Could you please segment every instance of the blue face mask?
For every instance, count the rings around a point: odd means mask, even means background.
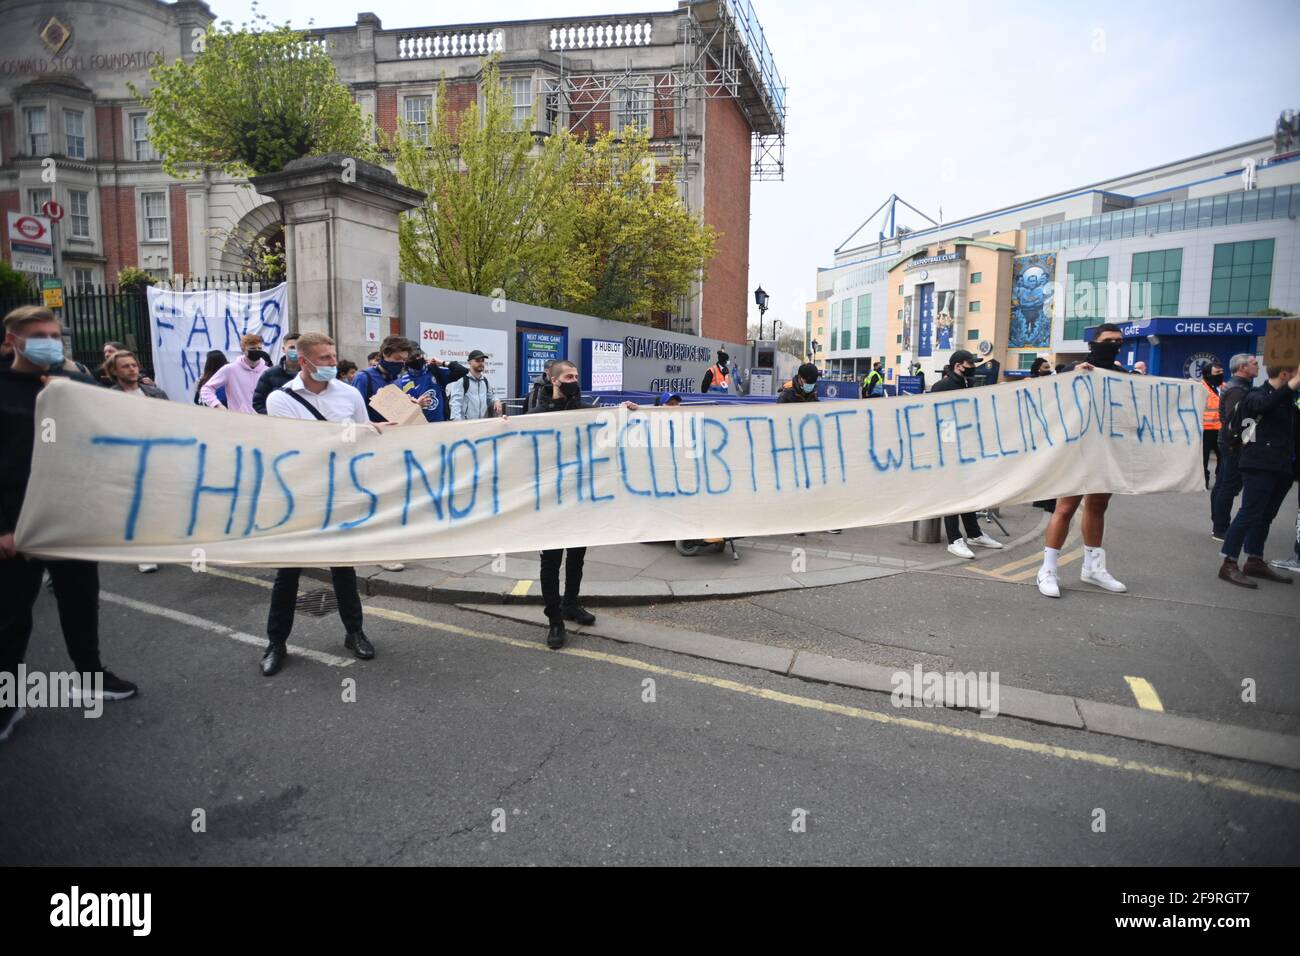
[[[815,383],[801,383],[801,387],[804,393],[811,393],[815,391]]]
[[[380,365],[390,378],[394,378],[401,374],[406,368],[405,362],[397,361],[381,360]]]
[[[51,367],[60,365],[64,362],[63,339],[35,338],[22,340],[19,350],[25,359],[35,365],[45,367]]]
[[[311,369],[310,374],[313,380],[319,382],[329,382],[335,379],[337,375],[337,366],[318,366]]]
[[[298,354],[297,349],[291,348],[286,350],[286,357],[289,362],[296,362],[298,359]]]

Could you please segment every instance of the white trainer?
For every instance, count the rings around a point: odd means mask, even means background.
[[[380,565],[385,571],[398,572],[405,570],[405,565],[402,563],[388,563]]]
[[[158,570],[158,564],[138,564],[138,571],[141,573],[152,573]]]
[[[974,555],[963,539],[959,539],[947,546],[948,552],[959,557],[969,559],[973,559]]]
[[[1054,570],[1040,569],[1037,576],[1037,586],[1040,593],[1045,596],[1053,598],[1058,598],[1061,596],[1060,592],[1058,572]]]
[[[985,533],[975,538],[965,538],[967,544],[992,549],[1003,549],[1005,545]]]
[[[1092,570],[1084,569],[1081,573],[1081,582],[1097,586],[1114,593],[1123,593],[1127,591],[1126,585],[1116,580],[1103,566]]]

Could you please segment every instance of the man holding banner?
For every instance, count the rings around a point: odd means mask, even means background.
[[[24,306],[10,312],[4,319],[5,342],[13,351],[12,365],[0,370],[0,672],[17,676],[33,629],[33,608],[39,594],[44,570],[50,572],[67,649],[79,673],[104,673],[100,697],[111,701],[134,696],[136,686],[104,670],[99,655],[98,624],[99,584],[97,563],[80,560],[44,560],[16,551],[15,531],[25,500],[35,445],[57,441],[58,419],[49,417],[42,421],[39,437],[35,412],[38,395],[52,377],[65,377],[95,386],[93,378],[65,368],[62,327],[51,311],[38,306]],[[6,738],[23,713],[22,708],[0,706],[0,741]]]
[[[1105,518],[1111,494],[1068,495],[1058,499],[1045,534],[1044,560],[1037,576],[1038,591],[1046,597],[1060,598],[1058,563],[1060,551],[1064,544],[1074,515],[1082,502],[1084,512],[1082,533],[1084,552],[1081,580],[1115,593],[1127,592],[1127,588],[1110,574],[1105,565],[1105,552],[1102,546]],[[1127,371],[1116,361],[1124,339],[1121,328],[1112,322],[1098,325],[1086,361],[1073,364],[1065,371],[1099,369],[1117,372]]]
[[[333,341],[323,333],[307,332],[297,338],[298,359],[302,369],[298,375],[268,396],[266,404],[269,416],[365,425],[369,423],[367,409],[359,391],[338,381],[336,377],[338,360]],[[269,677],[279,672],[287,656],[287,641],[293,626],[301,568],[279,568],[274,584],[267,626],[268,646],[261,662],[262,675]],[[371,660],[376,653],[363,631],[363,612],[358,590],[355,567],[331,567],[331,577],[340,617],[345,627],[345,647],[361,660]]]

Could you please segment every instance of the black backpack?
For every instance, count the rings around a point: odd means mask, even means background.
[[[1253,389],[1240,389],[1243,393],[1236,401],[1227,420],[1222,425],[1225,450],[1230,454],[1236,456],[1242,452],[1245,423],[1243,408],[1245,396]]]

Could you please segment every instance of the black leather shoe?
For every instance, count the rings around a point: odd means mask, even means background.
[[[260,663],[262,675],[266,677],[273,676],[281,670],[287,656],[287,649],[285,644],[271,642],[268,647]]]
[[[595,617],[590,613],[581,607],[576,605],[568,606],[563,609],[563,616],[565,620],[573,621],[584,626],[589,626],[595,624]]]
[[[566,631],[562,622],[558,624],[552,624],[549,626],[546,640],[547,647],[551,649],[559,649],[564,646],[566,635]]]
[[[373,646],[362,631],[358,631],[347,634],[344,644],[347,649],[353,652],[358,659],[365,660],[374,659],[375,651]]]

